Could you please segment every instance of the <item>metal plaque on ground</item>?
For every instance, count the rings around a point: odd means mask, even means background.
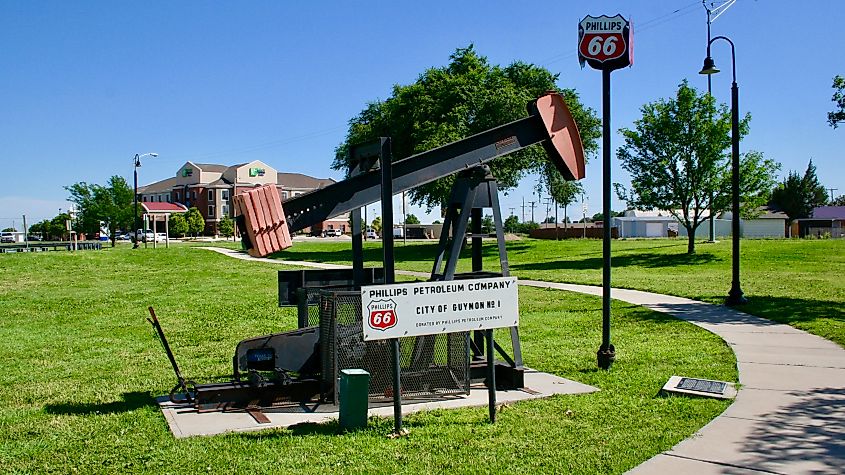
[[[517,279],[512,277],[367,286],[361,288],[363,318],[364,340],[373,340],[518,326],[518,302]]]
[[[735,397],[737,392],[734,384],[727,382],[702,379],[677,376],[672,376],[663,387],[662,391],[668,393],[681,394],[724,399],[731,399]]]

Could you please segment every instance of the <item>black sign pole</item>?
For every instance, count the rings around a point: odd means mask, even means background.
[[[602,134],[603,142],[603,259],[602,300],[602,343],[597,354],[599,367],[608,370],[615,358],[615,349],[610,342],[611,258],[611,223],[610,219],[611,207],[611,145],[610,80],[611,68],[604,68],[602,72],[603,130]]]
[[[389,137],[381,137],[380,144],[381,190],[382,224],[383,263],[384,271],[384,284],[395,284],[394,253],[392,226],[393,220],[393,182],[391,158],[391,141]],[[394,430],[397,435],[401,435],[403,430],[402,422],[401,377],[401,355],[399,338],[395,338],[391,340],[392,346],[393,371],[392,371],[394,415]]]
[[[487,335],[486,348],[488,371],[488,388],[489,416],[491,424],[496,422],[496,380],[495,373],[494,350],[494,329],[489,329],[486,331]]]

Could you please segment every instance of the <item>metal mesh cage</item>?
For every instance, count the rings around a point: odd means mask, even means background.
[[[338,291],[320,291],[320,346],[322,365],[324,399],[335,401],[339,370],[359,367],[370,372],[369,398],[375,401],[387,401],[393,398],[392,371],[392,358],[390,340],[364,341],[360,292]],[[400,338],[402,399],[427,399],[469,394],[470,376],[468,332]]]

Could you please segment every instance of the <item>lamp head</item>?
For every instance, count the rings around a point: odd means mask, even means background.
[[[703,69],[698,74],[706,75],[710,75],[715,74],[721,72],[717,67],[716,69],[715,63],[712,57],[707,56],[704,61]]]
[[[152,157],[156,157],[159,155],[156,153],[150,153],[149,155]]]

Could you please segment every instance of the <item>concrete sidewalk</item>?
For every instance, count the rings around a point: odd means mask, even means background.
[[[612,298],[666,313],[715,333],[728,343],[736,355],[741,387],[735,401],[726,411],[689,438],[667,451],[652,458],[629,472],[635,474],[693,473],[698,474],[748,473],[787,474],[805,473],[820,474],[845,474],[845,350],[832,342],[785,325],[749,315],[729,308],[677,297],[633,290],[612,289]],[[520,285],[569,291],[601,296],[601,287],[526,280],[519,280]],[[215,248],[206,248],[234,257],[288,265],[323,268],[346,267],[309,262],[256,259],[237,251]],[[405,275],[428,277],[427,273],[396,271]]]

